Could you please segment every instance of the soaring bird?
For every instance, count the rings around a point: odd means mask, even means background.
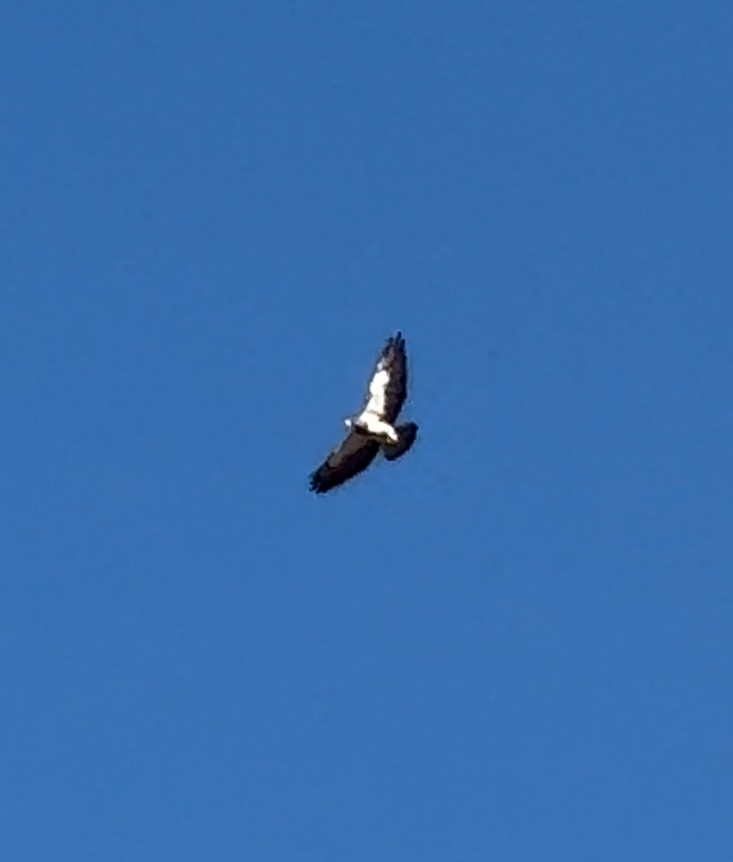
[[[399,331],[395,336],[389,338],[379,356],[369,384],[365,405],[360,413],[344,420],[348,431],[346,437],[310,476],[310,489],[317,493],[324,493],[342,484],[365,470],[381,450],[386,461],[395,461],[410,449],[416,438],[418,426],[414,421],[395,425],[407,395],[407,361],[404,338]]]

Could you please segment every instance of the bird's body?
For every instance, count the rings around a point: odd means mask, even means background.
[[[358,434],[385,442],[397,443],[399,439],[398,433],[391,424],[379,418],[378,414],[365,412],[352,419],[347,419],[346,422],[347,427],[351,428]]]
[[[407,362],[404,339],[399,331],[396,336],[389,338],[381,352],[369,385],[367,400],[361,413],[344,421],[349,430],[347,436],[337,448],[333,450],[324,462],[311,476],[311,489],[317,493],[323,493],[341,484],[366,469],[381,450],[386,460],[395,460],[407,452],[414,442],[419,427],[413,422],[395,425],[407,395]]]

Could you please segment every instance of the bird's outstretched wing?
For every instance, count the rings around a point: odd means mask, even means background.
[[[346,437],[340,445],[330,453],[326,459],[312,474],[310,478],[310,489],[317,493],[324,493],[342,484],[366,469],[375,458],[379,450],[379,442],[352,431]]]
[[[391,424],[395,422],[401,410],[407,395],[407,362],[404,339],[400,331],[395,336],[388,339],[378,359],[375,370],[369,384],[368,400],[364,408],[365,412],[375,413],[383,420]]]

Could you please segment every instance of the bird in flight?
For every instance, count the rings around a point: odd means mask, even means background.
[[[395,424],[406,399],[408,374],[405,340],[399,331],[395,336],[389,338],[380,354],[369,384],[366,402],[361,412],[344,420],[348,431],[346,437],[310,476],[310,489],[318,494],[324,493],[340,485],[367,469],[380,451],[388,462],[399,458],[411,448],[417,435],[418,425],[413,422]]]

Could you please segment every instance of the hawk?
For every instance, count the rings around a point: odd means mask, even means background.
[[[395,336],[389,338],[379,356],[369,384],[366,401],[360,413],[345,420],[348,435],[310,476],[310,489],[318,494],[324,493],[342,484],[367,469],[380,451],[388,462],[401,458],[412,446],[417,436],[418,426],[415,422],[396,423],[407,396],[407,384],[408,378],[405,340],[399,331]]]

